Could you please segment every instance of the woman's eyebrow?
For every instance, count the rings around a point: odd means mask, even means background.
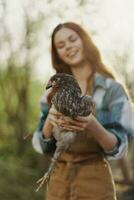
[[[74,34],[72,34],[67,38],[69,39],[73,39],[71,38],[76,37],[76,34],[72,33]]]

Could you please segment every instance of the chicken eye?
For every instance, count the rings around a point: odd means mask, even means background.
[[[56,85],[56,81],[52,81],[52,85],[55,86]]]

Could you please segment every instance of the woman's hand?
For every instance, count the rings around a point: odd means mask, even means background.
[[[55,108],[53,105],[49,111],[48,119],[50,123],[54,126],[57,126],[63,129],[63,130],[74,131],[84,131],[87,127],[88,126],[92,119],[91,115],[90,115],[86,117],[78,117],[74,119],[71,118],[63,115],[63,114],[58,112]]]
[[[52,132],[53,126],[57,126],[58,122],[58,119],[61,114],[62,113],[57,112],[57,110],[53,107],[55,106],[52,106],[49,111],[47,118],[44,124],[42,132],[43,132],[43,136],[46,138],[50,138],[52,136]]]
[[[49,112],[49,119],[54,126],[58,126],[59,127],[63,130],[74,131],[81,131],[85,133],[90,137],[93,137],[104,150],[109,151],[110,149],[110,151],[116,146],[118,141],[117,140],[116,136],[111,133],[104,128],[97,120],[92,113],[88,116],[84,117],[81,117],[79,116],[74,119],[72,119],[69,117],[65,116],[57,111],[54,107],[52,107]]]
[[[90,124],[92,120],[92,118],[91,113],[89,116],[85,117],[79,117],[81,116],[74,118],[76,119],[72,119],[69,117],[63,116],[62,115],[60,119],[61,119],[60,123],[61,122],[60,126],[62,126],[65,130],[78,131],[85,131]]]
[[[52,105],[49,111],[48,117],[47,118],[49,122],[50,123],[54,126],[57,126],[59,124],[60,118],[62,115],[62,114],[55,109],[54,105]]]

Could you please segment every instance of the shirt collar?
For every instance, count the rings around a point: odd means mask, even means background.
[[[93,87],[95,91],[96,87],[101,87],[105,89],[106,89],[106,81],[105,83],[106,79],[105,76],[102,75],[98,73],[95,73],[94,78],[94,80]]]

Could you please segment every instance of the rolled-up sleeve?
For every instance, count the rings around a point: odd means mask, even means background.
[[[118,126],[119,125],[115,125],[114,128],[110,128],[106,126],[104,126],[109,132],[114,134],[117,138],[118,142],[116,146],[110,151],[104,151],[104,155],[106,156],[108,160],[119,159],[123,157],[123,156],[127,154],[128,144],[128,139],[126,133],[126,132],[123,128]]]
[[[34,133],[33,135],[32,142],[33,147],[35,151],[42,154],[45,153],[50,153],[54,152],[54,151],[56,147],[56,141],[54,137],[52,135],[52,137],[48,139],[44,138],[44,137],[42,133],[43,126],[47,117],[48,113],[49,110],[48,105],[46,101],[46,93],[42,98],[40,102],[41,113],[39,118],[37,128]]]
[[[43,137],[42,131],[44,123],[47,117],[47,113],[48,113],[47,109],[42,112],[38,122],[37,128],[33,135],[32,142],[33,148],[34,148],[36,152],[43,154],[44,153],[53,153],[55,149],[56,141],[54,137],[52,136],[51,138],[47,139]],[[44,107],[43,109],[45,109]]]
[[[104,151],[105,156],[110,160],[111,159],[119,159],[124,156],[127,152],[128,144],[128,136],[130,133],[130,128],[131,130],[133,129],[132,124],[132,109],[130,103],[130,102],[124,89],[119,83],[115,82],[112,86],[107,92],[105,99],[108,105],[106,110],[105,107],[99,112],[99,116],[98,117],[101,123],[108,131],[112,133],[117,137],[118,141],[118,142],[115,148],[111,151]]]

